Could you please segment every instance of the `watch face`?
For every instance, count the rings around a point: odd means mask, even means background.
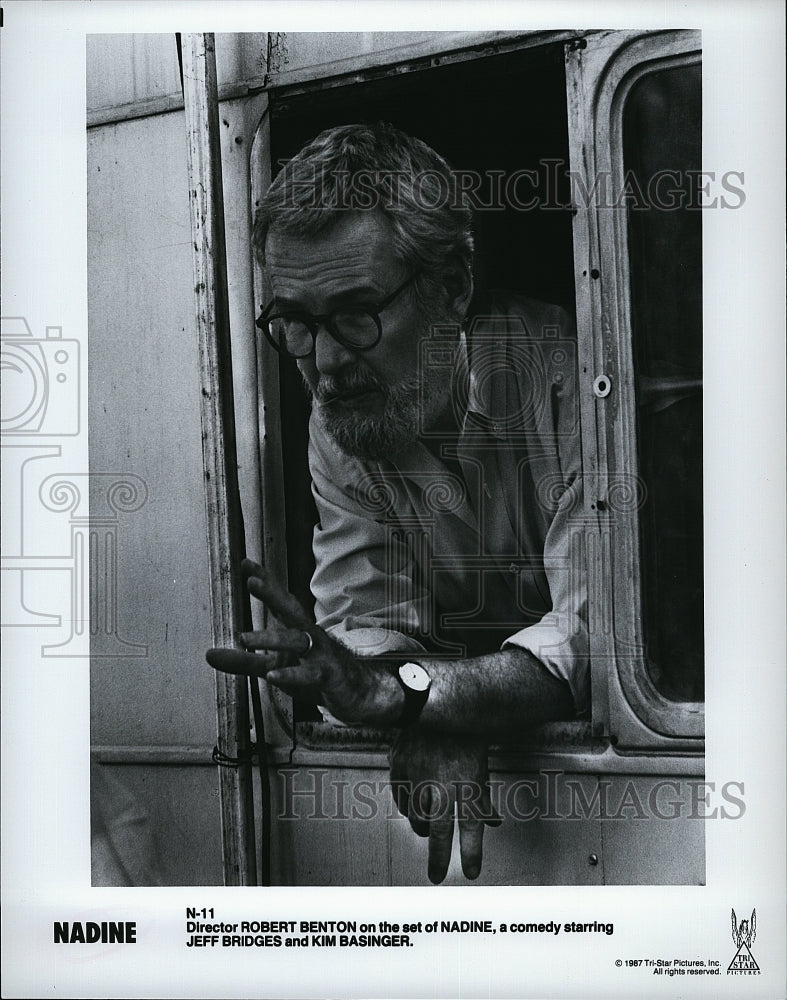
[[[431,682],[431,678],[425,669],[418,664],[409,662],[399,666],[399,675],[403,683],[412,690],[421,692],[428,690]]]

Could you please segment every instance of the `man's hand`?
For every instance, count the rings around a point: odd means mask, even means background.
[[[249,593],[264,603],[273,620],[265,630],[240,634],[239,638],[247,651],[232,649],[210,649],[205,657],[213,668],[229,673],[263,677],[290,695],[300,695],[325,706],[342,722],[375,725],[391,725],[401,712],[403,694],[396,680],[381,668],[356,656],[313,622],[296,599],[273,579],[262,566],[250,560],[243,560],[242,571]],[[292,654],[288,657],[259,655],[257,651]],[[293,656],[298,658],[296,664],[291,662]]]
[[[464,875],[469,879],[476,879],[481,871],[484,825],[499,826],[502,820],[492,806],[488,786],[487,744],[475,739],[457,739],[415,728],[401,733],[391,751],[391,782],[394,799],[400,812],[407,817],[413,830],[420,836],[429,838],[428,877],[434,883],[441,883],[446,876],[451,858],[455,807],[459,826],[461,864]]]

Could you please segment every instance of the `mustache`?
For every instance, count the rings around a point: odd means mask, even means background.
[[[363,366],[359,365],[343,371],[334,376],[321,376],[313,392],[314,398],[319,404],[328,405],[336,399],[360,394],[369,391],[385,392],[386,386],[373,372]]]

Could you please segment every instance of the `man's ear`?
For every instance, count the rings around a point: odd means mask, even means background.
[[[453,256],[447,261],[443,270],[443,282],[446,292],[448,306],[459,320],[463,320],[468,312],[474,289],[472,269],[469,261],[459,256]]]

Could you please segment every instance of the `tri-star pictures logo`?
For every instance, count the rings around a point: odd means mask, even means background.
[[[759,967],[751,952],[751,947],[756,935],[756,908],[752,912],[750,920],[742,919],[738,925],[734,908],[731,912],[733,942],[737,949],[736,953],[727,970],[728,974],[747,975],[760,975]]]

